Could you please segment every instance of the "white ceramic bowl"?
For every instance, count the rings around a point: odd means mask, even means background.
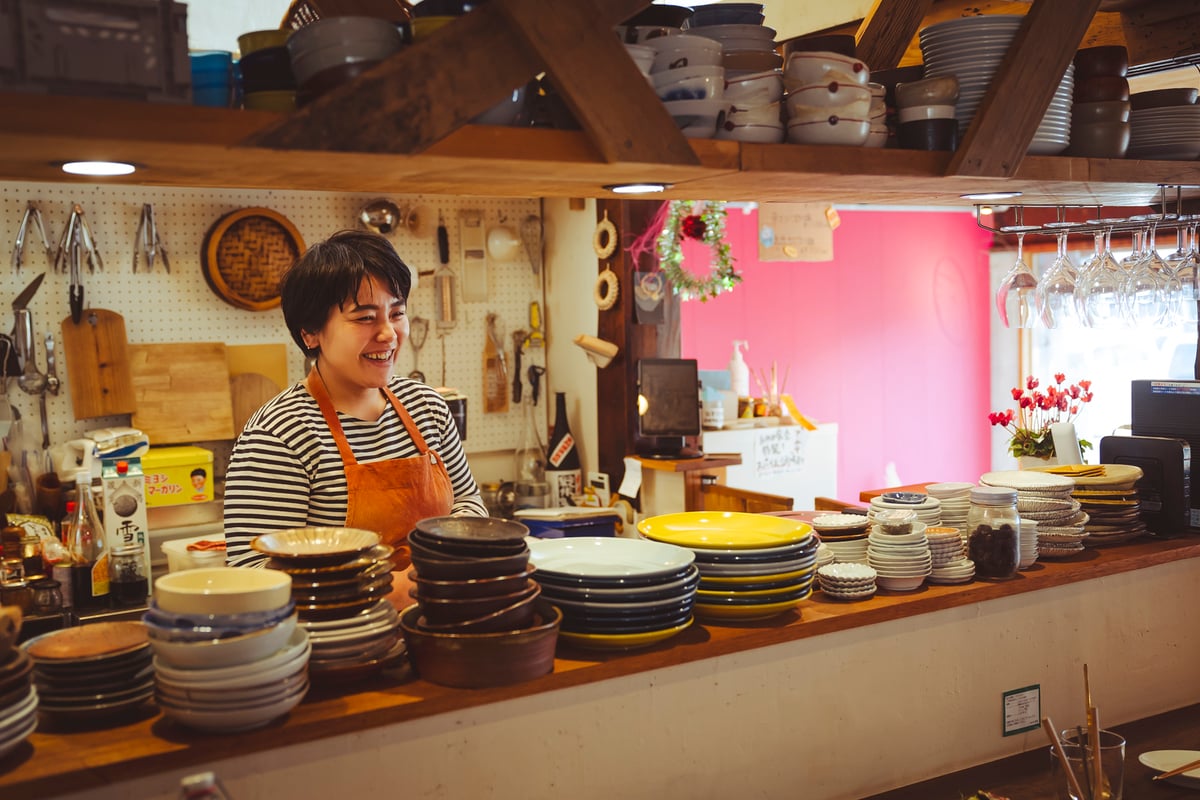
[[[727,109],[727,104],[722,98],[703,100],[688,100],[667,102],[663,105],[679,126],[688,136],[688,129],[692,129],[698,137],[713,136]],[[707,134],[702,133],[707,130]]]
[[[153,658],[156,680],[168,681],[177,686],[188,686],[206,689],[238,689],[278,680],[303,668],[308,661],[311,651],[311,644],[307,632],[301,627],[296,627],[285,645],[274,653],[259,661],[220,668],[194,669],[176,667],[157,657]]]
[[[814,123],[825,123],[836,126],[838,120],[842,119],[867,121],[869,126],[868,108],[869,98],[862,101],[843,106],[823,107],[811,107],[787,102],[787,117],[789,124]]]
[[[389,21],[373,17],[340,16],[320,19],[293,32],[287,40],[287,47],[297,85],[302,85],[318,73],[326,69],[348,63],[383,60],[403,47],[403,38],[396,26]]]
[[[783,126],[782,109],[781,102],[743,108],[730,105],[726,118],[727,123],[735,125],[760,125]]]
[[[264,612],[285,607],[290,600],[292,584],[290,575],[276,570],[219,567],[189,570],[166,574],[154,582],[153,598],[159,608],[169,613],[226,615],[248,612]]]
[[[871,106],[871,95],[869,89],[856,83],[832,81],[826,83],[806,85],[789,91],[786,102],[790,106],[818,107],[823,108],[845,107],[849,106],[861,110],[862,116],[866,116]]]
[[[178,705],[201,706],[211,708],[235,705],[249,705],[273,701],[290,694],[307,680],[306,661],[297,665],[291,673],[249,686],[233,688],[214,688],[195,685],[181,684],[156,676],[156,691],[158,695]]]
[[[724,89],[723,69],[721,75],[694,75],[656,85],[656,91],[660,99],[665,102],[670,102],[686,100],[709,100],[723,97]],[[673,71],[669,71],[663,75],[671,75]]]
[[[212,732],[235,732],[261,727],[288,712],[301,702],[309,687],[306,682],[290,694],[278,700],[264,704],[244,705],[228,710],[223,709],[213,710],[171,703],[160,697],[156,700],[164,715],[186,726]]]
[[[809,52],[800,51],[791,53],[784,67],[784,80],[806,84],[818,84],[833,79],[855,82],[865,86],[869,81],[869,70],[864,62],[838,53],[817,51]]]
[[[727,100],[738,105],[753,105],[771,103],[780,101],[783,96],[783,81],[779,72],[774,70],[738,77],[734,79],[727,79],[724,93]]]
[[[759,125],[755,124],[739,125],[734,125],[727,120],[725,124],[717,130],[716,139],[756,143],[780,143],[784,141],[785,135],[785,129],[783,125]]]
[[[643,45],[633,44],[626,44],[625,47],[630,56],[641,72],[645,75],[649,75],[655,58],[655,51],[651,48]]]
[[[191,669],[213,669],[260,661],[279,651],[287,642],[297,627],[297,616],[294,614],[276,626],[240,636],[197,642],[166,641],[150,638],[150,645],[156,655],[167,664],[177,667]]]
[[[649,40],[646,44],[654,49],[656,54],[651,70],[652,74],[672,70],[698,66],[722,66],[722,48],[719,42],[700,36],[681,34],[677,36],[672,36]]]
[[[722,66],[703,65],[680,68],[650,75],[650,82],[656,89],[681,81],[693,78],[718,78],[724,81],[725,75],[725,70]]]

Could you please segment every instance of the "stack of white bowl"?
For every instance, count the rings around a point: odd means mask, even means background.
[[[941,526],[958,528],[965,544],[967,531],[967,518],[970,507],[970,491],[976,484],[965,482],[944,482],[931,484],[925,487],[929,497],[936,498],[940,503],[940,518],[937,524]]]
[[[624,46],[637,67],[643,74],[649,78],[656,54],[654,49],[645,45],[626,43]]]
[[[932,527],[942,525],[941,512],[941,501],[935,497],[921,493],[913,492],[894,491],[886,492],[871,499],[868,511],[868,517],[874,522],[881,512],[898,509],[903,510],[910,510],[914,512],[918,521]]]
[[[1038,521],[1022,517],[1019,526],[1019,557],[1018,570],[1030,569],[1036,562],[1039,554],[1038,545]]]
[[[871,598],[877,591],[876,580],[877,576],[876,569],[864,564],[848,563],[846,564],[830,564],[820,567],[817,572],[817,579],[823,593],[829,598],[843,600],[857,600]]]
[[[154,654],[155,699],[165,716],[192,728],[220,732],[247,730],[263,726],[293,709],[307,693],[309,644],[306,632],[299,627],[291,596],[291,577],[272,569],[206,568],[171,573],[155,581],[153,601],[143,618]]]
[[[930,25],[919,32],[919,40],[924,60],[926,77],[953,75],[959,79],[960,90],[956,113],[961,137],[970,124],[1023,19],[1021,15],[1000,15],[967,16]],[[1036,155],[1059,154],[1068,147],[1074,86],[1074,64],[1067,69],[1027,152]]]
[[[932,556],[925,532],[928,526],[916,520],[916,513],[910,510],[891,509],[879,512],[868,539],[868,563],[877,572],[876,583],[878,587],[895,591],[913,591],[921,587],[932,570]]]
[[[955,584],[970,582],[974,576],[974,563],[967,558],[965,545],[957,527],[928,527],[925,532],[928,540],[932,559],[932,570],[928,580],[931,584]]]
[[[863,62],[838,53],[798,51],[790,54],[783,73],[784,86],[787,92],[786,105],[788,123],[787,138],[791,143],[832,144],[859,146],[866,144],[871,131],[872,92],[868,86],[869,70]]]
[[[867,563],[868,538],[870,523],[870,518],[860,514],[823,514],[813,518],[811,523],[822,543],[833,555],[836,563]]]
[[[981,485],[1006,487],[1017,490],[1017,509],[1021,518],[1036,521],[1039,559],[1067,557],[1084,550],[1083,540],[1089,535],[1085,529],[1088,517],[1071,495],[1075,487],[1074,479],[1065,476],[1030,470],[1012,470],[985,473],[980,480]]]
[[[736,77],[726,76],[725,97],[728,107],[724,122],[718,129],[716,138],[748,142],[775,143],[784,141],[783,104],[783,82],[781,72],[776,69]]]
[[[682,34],[649,39],[644,45],[656,51],[650,72],[650,80],[664,105],[685,135],[690,138],[713,138],[726,110],[724,95],[725,70],[722,64],[722,48],[719,42],[702,36]]]

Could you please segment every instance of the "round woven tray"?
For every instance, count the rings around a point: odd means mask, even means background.
[[[269,310],[280,305],[279,280],[304,250],[304,242],[294,225],[279,213],[266,208],[250,207],[231,212],[218,219],[206,234],[202,247],[202,270],[209,286],[224,301],[237,307],[254,311]]]

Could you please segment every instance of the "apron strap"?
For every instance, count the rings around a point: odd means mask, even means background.
[[[316,401],[336,443],[344,465],[358,464],[349,445],[325,385],[314,367],[305,378],[305,386]],[[397,397],[389,388],[384,387],[382,391],[397,414],[420,454],[424,455],[429,452],[429,447],[409,414]]]

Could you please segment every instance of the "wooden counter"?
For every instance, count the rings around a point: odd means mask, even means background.
[[[48,797],[107,785],[138,776],[210,764],[214,761],[426,717],[774,645],[1127,572],[1200,556],[1200,537],[1169,540],[1148,540],[1102,549],[1090,549],[1068,561],[1044,561],[1011,581],[974,583],[958,586],[927,586],[914,593],[882,592],[870,600],[848,603],[826,600],[819,592],[796,611],[766,621],[736,625],[698,624],[667,643],[628,654],[599,654],[561,647],[554,672],[540,679],[510,687],[474,691],[445,688],[403,675],[387,675],[346,687],[317,688],[287,718],[259,731],[218,736],[196,733],[169,722],[148,704],[139,716],[116,727],[37,733],[0,762],[0,794],[5,800]]]

